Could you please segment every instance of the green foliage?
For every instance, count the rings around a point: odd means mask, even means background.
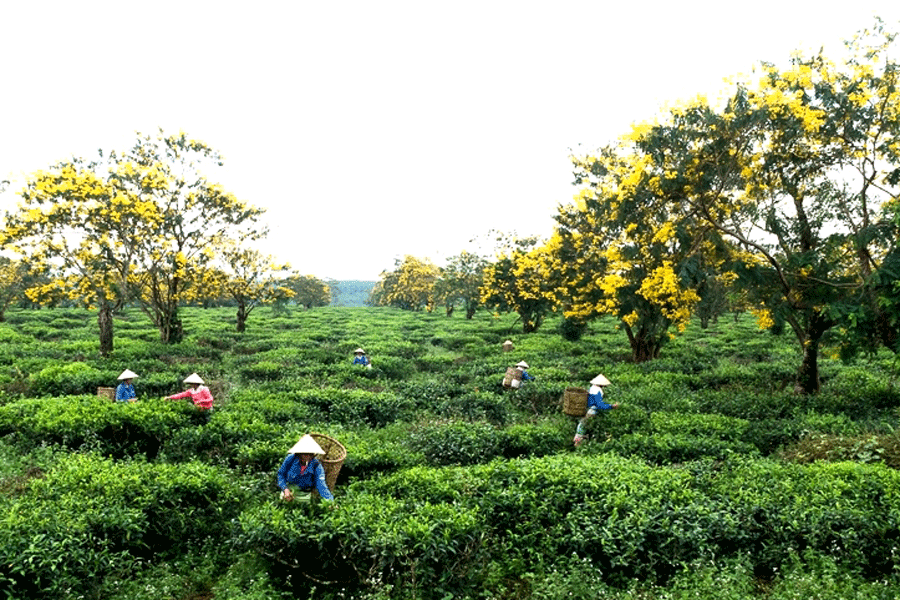
[[[50,395],[57,396],[71,394],[84,394],[96,392],[96,388],[108,384],[110,380],[104,378],[104,374],[98,370],[82,362],[74,362],[66,364],[56,364],[47,367],[29,377],[32,392],[36,395]]]
[[[107,573],[120,573],[150,557],[182,552],[199,538],[221,538],[226,533],[228,521],[238,515],[239,495],[225,473],[197,463],[177,466],[153,465],[137,461],[119,463],[89,455],[74,455],[57,463],[41,477],[31,480],[26,491],[9,504],[0,523],[0,562],[11,567],[0,576],[0,590],[16,597],[45,597],[52,594],[95,594]]]
[[[119,403],[95,396],[66,396],[58,398],[25,399],[12,402],[0,407],[0,434],[12,434],[25,447],[29,448],[48,443],[60,444],[72,449],[89,448],[119,457],[137,454],[154,457],[162,444],[171,434],[189,423],[193,407],[162,400],[150,400],[131,403]]]
[[[891,581],[894,501],[897,416],[889,385],[894,367],[890,356],[871,357],[849,367],[833,359],[822,360],[823,380],[831,394],[805,398],[780,385],[792,377],[790,340],[758,334],[749,319],[688,328],[660,361],[635,365],[608,319],[591,322],[578,343],[561,338],[555,325],[515,340],[516,352],[531,363],[538,380],[513,393],[498,388],[503,371],[514,358],[500,349],[511,322],[479,313],[471,320],[389,309],[336,309],[324,307],[283,317],[266,310],[242,339],[222,328],[230,309],[185,309],[182,317],[197,337],[172,346],[157,342],[153,324],[130,311],[119,327],[129,334],[110,359],[96,358],[90,344],[92,313],[83,310],[10,312],[7,325],[20,339],[0,352],[0,472],[0,514],[27,515],[27,529],[4,529],[10,540],[40,534],[34,553],[63,543],[72,554],[49,562],[14,542],[11,551],[31,562],[16,565],[15,585],[30,585],[21,596],[101,597],[115,600],[220,595],[224,597],[419,598],[583,597],[644,598],[716,589],[716,582],[739,591],[747,580],[787,599],[791,576],[809,593],[821,557],[824,596],[857,585],[878,597],[877,581]],[[332,505],[288,505],[276,501],[275,471],[300,434],[321,430],[341,441],[347,450]],[[621,405],[589,421],[590,439],[576,450],[570,445],[576,420],[560,413],[560,398],[567,385],[583,385],[600,371],[612,380],[605,398]],[[216,410],[205,425],[190,404],[152,398],[178,390],[185,374],[197,370],[215,386]],[[94,397],[94,386],[109,384],[125,366],[139,372],[137,404],[117,404]],[[234,497],[195,491],[177,475],[196,466],[209,470]],[[91,372],[86,394],[32,397],[30,389]],[[62,486],[57,465],[92,449],[104,454],[103,466],[78,470]],[[49,478],[58,487],[75,509],[52,513],[51,501],[37,500],[35,486]],[[129,495],[134,474],[150,470],[173,487]],[[376,369],[354,369],[348,362],[357,344],[372,350]],[[857,475],[821,470],[841,460],[860,462]],[[265,362],[280,366],[277,378],[243,376]],[[75,503],[77,493],[105,504],[106,526],[92,505]],[[39,524],[39,516],[72,523],[68,533]],[[853,528],[874,541],[867,546],[848,535]],[[62,364],[77,364],[67,376],[53,376]],[[120,486],[105,483],[107,476],[126,481]],[[195,533],[190,515],[203,515]],[[292,559],[317,566],[301,570]]]
[[[496,428],[487,423],[450,421],[424,424],[415,428],[410,435],[410,446],[415,450],[422,453],[431,465],[466,465],[483,463],[501,454],[501,436]]]

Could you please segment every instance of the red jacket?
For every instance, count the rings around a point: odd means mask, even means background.
[[[192,388],[180,393],[169,396],[168,399],[172,400],[190,397],[192,398],[194,404],[199,408],[205,410],[211,409],[213,406],[213,397],[208,387],[201,385],[196,388],[197,389]]]

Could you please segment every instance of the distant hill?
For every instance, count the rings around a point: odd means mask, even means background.
[[[377,282],[375,281],[367,281],[350,280],[346,281],[327,281],[332,290],[332,299],[331,306],[360,307],[365,305],[371,291]]]

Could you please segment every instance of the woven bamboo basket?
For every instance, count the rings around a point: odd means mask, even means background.
[[[515,367],[509,367],[506,371],[503,381],[503,387],[518,387],[523,377],[523,372]],[[519,382],[519,384],[513,384],[513,380]]]
[[[108,387],[97,387],[97,396],[100,397],[109,399],[114,401],[116,396],[116,388]]]
[[[579,417],[585,416],[587,410],[587,405],[588,391],[582,388],[576,387],[567,387],[563,395],[563,412],[568,415]]]
[[[324,434],[318,433],[310,433],[311,436],[325,452],[324,455],[318,457],[319,462],[323,465],[326,477],[326,483],[329,489],[333,492],[336,485],[337,478],[341,468],[347,455],[345,447],[335,439]],[[318,493],[314,486],[312,493],[313,497],[318,497]]]

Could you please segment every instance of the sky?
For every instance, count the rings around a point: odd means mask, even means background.
[[[105,1],[4,1],[0,15],[0,179],[12,182],[0,197],[0,213],[14,209],[28,174],[74,156],[93,158],[98,150],[127,149],[140,134],[184,132],[223,153],[225,165],[204,174],[247,203],[266,210],[262,218],[270,233],[257,247],[304,274],[332,280],[375,280],[408,254],[440,265],[465,249],[492,256],[491,232],[545,237],[552,233],[557,206],[575,196],[570,157],[594,150],[629,132],[633,124],[655,119],[659,109],[702,95],[714,100],[727,90],[726,80],[751,72],[762,61],[785,65],[794,50],[840,56],[843,41],[880,18],[900,31],[900,2],[875,0],[820,4],[792,0],[603,2],[599,0],[509,1],[345,0],[341,2]]]

